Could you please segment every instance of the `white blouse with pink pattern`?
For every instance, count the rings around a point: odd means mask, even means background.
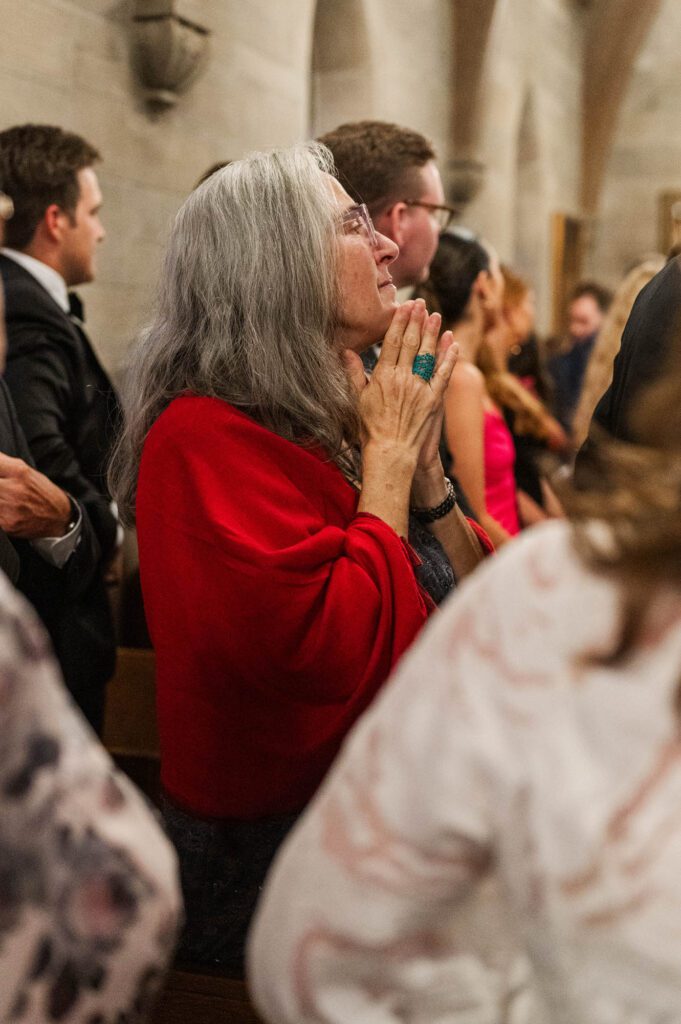
[[[621,666],[607,667],[603,658],[615,649],[621,623],[621,599],[615,584],[586,570],[573,550],[569,526],[554,522],[531,531],[478,570],[429,625],[351,735],[329,777],[276,860],[251,935],[249,955],[251,991],[265,1020],[282,1024],[496,1024],[534,1021],[549,1024],[679,1024],[681,1020],[681,738],[673,701],[681,679],[681,594],[659,593],[638,647]]]

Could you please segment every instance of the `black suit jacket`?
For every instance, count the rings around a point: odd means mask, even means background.
[[[633,441],[630,418],[637,397],[644,386],[651,383],[665,369],[665,361],[681,327],[681,258],[674,258],[646,285],[637,298],[623,333],[621,347],[614,364],[612,383],[598,404],[594,413],[593,423],[606,430],[611,436],[626,441]]]
[[[60,620],[62,610],[88,592],[101,560],[101,549],[88,515],[83,506],[79,506],[82,518],[81,530],[79,543],[63,568],[59,569],[45,561],[28,541],[9,537],[2,532],[2,552],[10,565],[12,581],[23,591],[54,630]],[[18,421],[10,394],[4,381],[0,380],[0,452],[33,465],[33,459]],[[3,563],[3,570],[8,571]]]
[[[114,671],[115,641],[109,602],[103,578],[104,565],[115,550],[117,523],[111,509],[105,481],[106,464],[121,412],[112,386],[82,330],[64,313],[34,277],[12,260],[0,254],[0,273],[4,282],[8,347],[5,379],[36,467],[82,504],[99,547],[99,556],[87,586],[56,595],[47,588],[31,595],[50,632],[69,688],[96,729],[101,726],[105,683]]]

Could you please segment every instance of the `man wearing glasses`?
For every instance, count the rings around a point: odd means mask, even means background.
[[[444,202],[444,193],[432,146],[421,134],[386,122],[366,121],[343,125],[318,139],[332,151],[339,181],[358,205],[347,211],[345,229],[361,231],[375,245],[376,230],[399,245],[399,254],[390,267],[392,282],[398,289],[416,285],[426,280],[441,234],[449,225],[456,211]],[[454,537],[467,536],[475,553],[474,562],[479,561],[487,547],[487,538],[481,548],[465,504],[462,509],[457,508],[452,516],[441,522],[425,526],[412,513],[409,524],[409,540],[421,560],[418,579],[438,604],[456,584],[455,572],[445,551],[452,548]],[[365,370],[371,373],[381,346],[375,345],[361,355]],[[443,474],[439,456],[437,475]]]
[[[319,138],[332,151],[340,183],[358,203],[365,203],[378,231],[392,239],[399,247],[401,252],[389,270],[397,289],[419,284],[427,278],[430,265],[436,250],[440,233],[447,228],[455,213],[455,209],[445,204],[443,187],[431,144],[419,133],[390,123],[378,121],[364,121],[343,125]]]

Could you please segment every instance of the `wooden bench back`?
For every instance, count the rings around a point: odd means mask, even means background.
[[[141,757],[159,759],[159,744],[156,717],[155,692],[155,656],[153,651],[123,647],[118,649],[117,665],[114,677],[108,685],[103,740],[104,745],[112,755],[127,757]]]
[[[170,972],[167,984],[150,1024],[265,1024],[254,1011],[244,981],[214,975],[179,969]]]

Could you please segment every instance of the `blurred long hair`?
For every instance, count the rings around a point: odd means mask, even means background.
[[[518,435],[530,436],[542,442],[548,442],[552,435],[550,426],[551,416],[541,401],[527,390],[516,376],[509,371],[506,366],[499,367],[498,358],[486,341],[481,347],[478,354],[477,363],[485,378],[487,389],[491,397],[500,407],[513,413],[513,432]],[[525,279],[503,264],[501,268],[504,279],[504,292],[503,307],[504,311],[519,306],[530,290],[530,285]]]
[[[617,290],[600,329],[586,369],[582,390],[573,421],[573,435],[575,446],[579,447],[586,438],[593,413],[598,402],[607,389],[612,379],[613,363],[620,348],[623,331],[637,296],[643,288],[664,267],[664,260],[661,255],[658,259],[650,258],[631,270],[621,283]]]
[[[641,394],[632,422],[637,443],[633,445],[603,438],[591,448],[589,480],[584,490],[574,490],[561,496],[572,521],[577,550],[589,566],[612,577],[621,584],[624,602],[623,624],[620,640],[611,660],[625,656],[640,639],[651,598],[666,586],[681,591],[681,333],[677,332],[673,350],[659,378]]]

